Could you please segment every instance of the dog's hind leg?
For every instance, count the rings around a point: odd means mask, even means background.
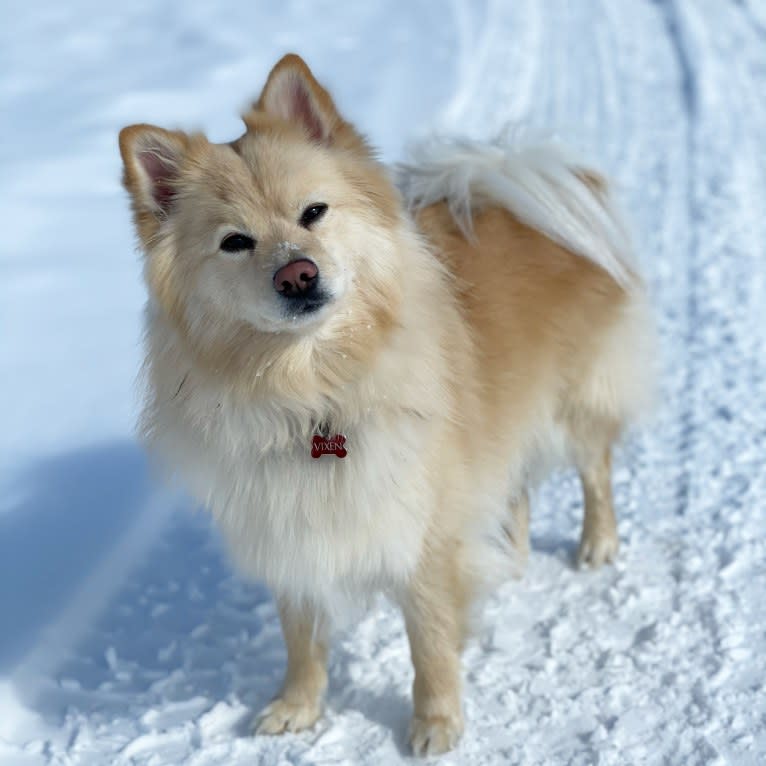
[[[326,619],[311,606],[299,606],[281,598],[278,602],[279,613],[287,649],[287,670],[282,689],[277,698],[262,711],[256,719],[255,726],[256,734],[278,734],[299,731],[313,725],[320,716],[322,697],[327,685],[326,664],[327,660]]]
[[[607,447],[598,458],[586,466],[580,467],[579,471],[584,493],[584,514],[582,534],[578,552],[578,563],[596,568],[607,562],[613,562],[619,548],[619,540],[613,502],[611,484],[611,450]]]
[[[584,511],[582,532],[577,557],[578,565],[596,568],[615,559],[619,548],[619,540],[613,502],[611,480],[611,448],[619,430],[618,425],[596,417],[587,419],[579,417],[576,428],[571,429],[571,434],[575,441],[574,445],[575,459],[583,489],[584,499]]]

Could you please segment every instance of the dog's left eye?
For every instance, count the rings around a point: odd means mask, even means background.
[[[220,244],[220,249],[226,252],[238,252],[246,250],[253,250],[255,247],[255,240],[251,237],[241,234],[230,234],[223,238]]]
[[[309,228],[314,223],[323,217],[329,207],[323,203],[317,203],[306,208],[303,212],[300,219],[300,225],[305,228]]]

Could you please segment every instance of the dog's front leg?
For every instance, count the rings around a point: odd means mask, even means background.
[[[428,562],[422,562],[402,604],[415,672],[413,687],[414,713],[410,731],[410,740],[414,753],[421,756],[440,754],[454,748],[464,729],[461,705],[461,677],[460,656],[465,630],[465,596],[455,564],[446,556],[438,562],[432,553]]]
[[[320,716],[322,697],[327,685],[327,628],[325,616],[313,605],[297,605],[285,599],[278,599],[280,618],[287,649],[287,670],[282,689],[277,698],[262,711],[256,719],[256,734],[280,734],[287,731],[295,732],[312,726]]]

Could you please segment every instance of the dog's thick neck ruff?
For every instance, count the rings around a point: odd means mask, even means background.
[[[439,413],[448,407],[445,392],[446,369],[439,335],[412,321],[401,311],[400,324],[380,339],[367,374],[342,382],[323,396],[311,389],[280,391],[282,366],[276,362],[264,370],[255,387],[241,385],[242,379],[200,365],[168,318],[159,311],[148,317],[146,373],[150,384],[142,421],[145,438],[167,467],[181,475],[192,493],[208,506],[230,541],[235,558],[247,573],[264,580],[282,594],[332,604],[342,591],[357,601],[361,594],[400,586],[412,571],[425,529],[425,507],[419,487],[426,487],[425,466],[416,458]],[[424,306],[408,299],[407,304],[429,315],[437,301],[446,299],[436,293],[437,273],[413,286],[428,304]],[[406,543],[385,537],[385,525],[408,530]],[[292,552],[286,556],[276,554],[286,546]],[[394,508],[388,507],[393,497],[399,498]]]

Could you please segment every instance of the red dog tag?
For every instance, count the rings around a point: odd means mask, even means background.
[[[347,452],[345,447],[346,437],[340,434],[336,434],[332,436],[326,436],[315,434],[312,439],[312,445],[311,454],[312,458],[319,458],[323,455],[334,455],[339,458],[346,458]]]

